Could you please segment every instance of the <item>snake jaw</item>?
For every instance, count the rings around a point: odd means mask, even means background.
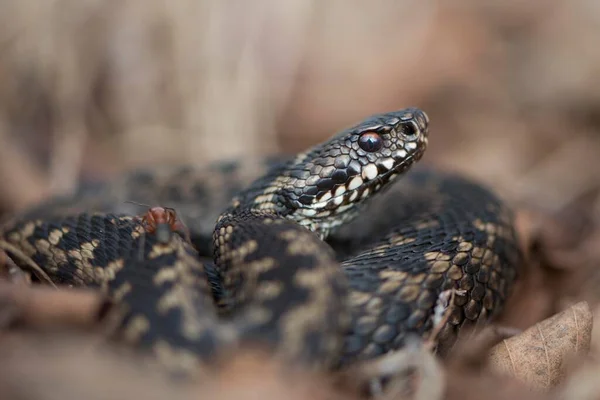
[[[424,112],[415,108],[409,108],[404,110],[371,116],[359,124],[343,131],[328,141],[300,155],[287,166],[283,174],[284,179],[279,186],[278,194],[290,211],[286,216],[311,230],[318,232],[327,232],[352,219],[358,212],[361,205],[375,193],[386,188],[398,176],[406,172],[425,152],[428,142],[428,117]]]

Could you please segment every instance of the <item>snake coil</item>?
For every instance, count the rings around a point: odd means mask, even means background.
[[[440,350],[451,346],[459,330],[498,313],[513,284],[521,258],[510,210],[490,191],[459,176],[410,167],[421,158],[428,144],[428,116],[422,111],[412,108],[372,116],[341,132],[328,141],[285,161],[266,163],[229,163],[200,168],[187,167],[134,172],[100,188],[83,188],[74,195],[53,199],[4,223],[0,236],[34,260],[56,283],[100,288],[114,305],[105,318],[115,326],[114,337],[145,349],[173,369],[189,369],[243,343],[262,344],[284,358],[312,365],[334,367],[373,357],[403,346],[410,335],[427,338],[440,320],[440,308],[448,313],[438,335]],[[191,243],[178,230],[161,237],[123,201],[132,199],[175,209],[189,229]]]

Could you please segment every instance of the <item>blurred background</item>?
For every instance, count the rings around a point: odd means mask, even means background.
[[[431,117],[431,146],[423,161],[467,173],[499,189],[503,196],[551,210],[559,209],[598,188],[600,138],[596,132],[600,121],[600,53],[596,48],[600,30],[600,3],[592,0],[529,2],[518,1],[434,0],[330,0],[326,2],[310,0],[119,0],[48,0],[41,2],[6,0],[0,2],[0,179],[4,184],[0,194],[0,211],[18,210],[52,193],[70,191],[80,179],[105,179],[132,167],[186,162],[200,164],[220,159],[299,151],[372,113],[412,106],[422,107]]]
[[[367,2],[355,0],[255,0],[47,0],[42,2],[0,1],[0,182],[0,214],[24,208],[48,195],[72,190],[80,179],[106,179],[133,167],[179,163],[204,164],[216,160],[300,151],[370,114],[416,105],[427,111],[431,120],[431,144],[423,162],[468,174],[491,186],[515,204],[555,213],[584,200],[588,220],[600,221],[600,203],[595,197],[599,185],[600,61],[597,40],[600,34],[600,3],[592,0],[529,2],[510,0],[453,0],[379,0]]]

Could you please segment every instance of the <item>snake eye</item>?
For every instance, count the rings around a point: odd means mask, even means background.
[[[361,135],[358,141],[360,148],[367,152],[374,152],[380,150],[383,144],[383,141],[380,135],[376,133],[372,132],[368,132]]]

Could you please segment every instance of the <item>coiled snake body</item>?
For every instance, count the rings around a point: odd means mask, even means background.
[[[221,164],[203,168],[184,167],[132,173],[109,185],[83,189],[73,196],[53,199],[5,223],[0,233],[3,239],[18,247],[59,284],[99,287],[115,305],[100,316],[112,329],[113,336],[147,350],[173,369],[187,369],[242,344],[264,345],[279,355],[303,364],[334,367],[365,359],[402,347],[410,334],[426,339],[440,322],[437,338],[441,350],[452,344],[461,328],[498,313],[515,279],[520,257],[510,210],[485,188],[457,176],[417,168],[407,171],[424,153],[428,139],[428,117],[416,108],[372,116],[286,162]],[[176,232],[161,240],[136,216],[144,212],[125,200],[172,207],[190,230],[192,245]],[[449,313],[442,320],[440,309]]]

